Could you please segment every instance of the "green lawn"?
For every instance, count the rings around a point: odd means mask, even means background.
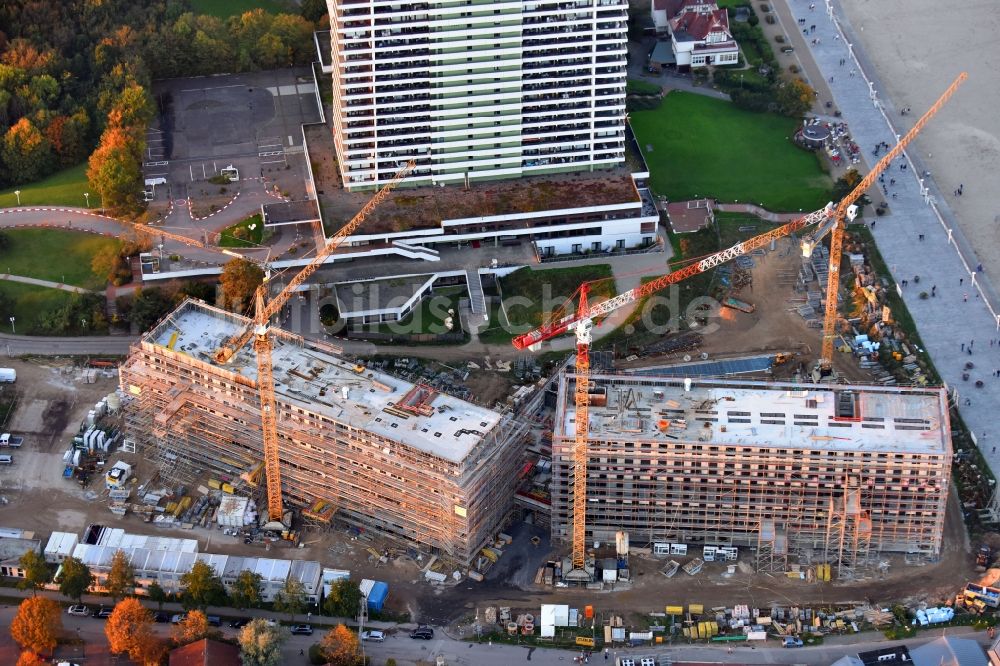
[[[86,198],[82,195],[89,190],[86,174],[86,162],[74,167],[58,172],[38,182],[0,190],[0,207],[12,207],[17,205],[17,197],[14,192],[20,190],[20,202],[22,206],[55,205],[82,207],[86,206]],[[94,193],[90,198],[91,207],[96,208],[100,205],[100,198]]]
[[[102,289],[104,281],[95,276],[91,269],[91,258],[104,247],[120,245],[119,241],[106,237],[88,233],[38,228],[10,229],[3,231],[11,243],[7,249],[0,251],[0,272],[63,283],[90,289]]]
[[[755,113],[738,109],[729,102],[695,94],[675,91],[667,95],[659,109],[650,111],[637,111],[630,114],[632,128],[650,169],[653,190],[675,201],[709,196],[723,202],[753,202],[773,211],[815,210],[822,207],[829,199],[833,180],[822,170],[817,155],[797,148],[791,140],[797,125],[797,120],[773,114]]]
[[[627,79],[626,92],[628,93],[643,94],[659,94],[662,90],[661,86],[656,84],[641,80],[635,79]]]
[[[0,280],[0,294],[5,302],[8,298],[14,303],[13,312],[0,312],[0,321],[3,325],[0,329],[6,332],[11,332],[9,320],[10,315],[15,317],[15,331],[19,334],[29,334],[35,326],[40,316],[58,307],[63,306],[73,299],[74,294],[65,291]]]
[[[377,327],[378,332],[389,334],[440,334],[450,332],[460,333],[462,329],[459,319],[459,301],[466,291],[463,287],[446,287],[436,291],[431,295],[423,299],[418,307],[408,315],[398,322],[381,324]],[[444,324],[449,309],[454,310],[453,321],[454,327],[449,331]]]
[[[261,244],[263,236],[263,228],[262,217],[259,213],[245,219],[223,230],[220,235],[219,244],[222,247],[234,248],[255,247]],[[240,228],[245,231],[239,232]],[[250,229],[251,225],[255,228]],[[238,233],[240,237],[236,237]]]
[[[597,301],[615,295],[615,284],[610,266],[605,263],[586,266],[540,270],[523,268],[500,279],[505,309],[511,325],[517,327],[526,324],[537,326],[541,324],[543,313],[550,313],[563,304],[566,299],[572,296],[582,282],[596,280],[603,280],[591,286],[589,297],[590,301]]]
[[[297,13],[288,3],[276,0],[191,0],[191,7],[197,13],[212,15],[223,19],[249,11],[257,8],[261,8],[270,13]]]

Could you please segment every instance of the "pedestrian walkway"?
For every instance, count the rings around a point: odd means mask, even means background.
[[[477,269],[469,268],[466,271],[466,277],[468,288],[471,312],[475,315],[486,315],[486,303],[480,274]]]
[[[995,292],[978,268],[979,263],[945,204],[935,201],[936,187],[911,149],[886,172],[884,193],[892,214],[870,220],[878,247],[898,285],[907,280],[909,285],[899,288],[931,358],[995,473],[1000,472],[1000,460],[993,445],[1000,437],[992,415],[1000,401],[1000,323]],[[808,46],[869,166],[878,161],[873,152],[879,144],[894,145],[901,133],[889,124],[901,115],[891,102],[880,95],[877,74],[853,40],[851,27],[836,7],[819,5],[813,11],[805,0],[789,0],[792,16],[816,25],[817,43]],[[915,109],[911,115],[920,116],[925,109]],[[975,388],[977,380],[983,382],[982,388]],[[965,365],[971,362],[974,367],[966,371]]]
[[[774,223],[786,223],[802,217],[802,213],[775,213],[753,204],[745,204],[734,203],[726,204],[714,203],[714,210],[725,212],[739,212],[749,214]]]
[[[71,285],[28,277],[9,274],[0,274],[0,279],[14,282],[51,288],[78,294],[83,294],[90,293],[90,290]]]

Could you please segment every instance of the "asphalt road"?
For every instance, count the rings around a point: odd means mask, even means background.
[[[14,356],[31,355],[78,355],[121,356],[127,354],[130,346],[139,338],[131,336],[95,336],[73,337],[42,337],[5,334],[0,333],[0,355]]]
[[[444,656],[447,666],[507,666],[522,662],[544,666],[570,664],[579,653],[574,651],[458,641],[452,639],[439,630],[432,641],[411,640],[405,630],[399,629],[382,643],[365,643],[365,650],[375,666],[380,666],[389,658],[395,658],[400,666],[413,666],[419,660],[432,663],[437,656]],[[844,655],[885,647],[889,644],[877,633],[831,637],[821,646],[791,650],[780,648],[774,640],[761,647],[736,646],[732,649],[705,645],[692,645],[610,651],[606,660],[599,651],[590,658],[591,664],[614,663],[615,656],[656,654],[669,657],[672,662],[682,661],[724,664],[801,664],[809,666],[826,666]],[[88,666],[129,663],[110,654],[104,632],[105,621],[91,617],[71,616],[63,613],[65,636],[82,638],[84,646],[61,648],[56,656]],[[308,647],[321,639],[323,628],[317,627],[313,636],[290,636],[283,649],[283,664],[293,665],[308,664]],[[984,631],[976,632],[967,627],[957,627],[923,633],[906,643],[911,649],[943,634],[960,635],[977,639],[985,646],[989,642]],[[15,664],[19,649],[6,630],[0,633],[0,663]],[[16,605],[0,605],[0,626],[8,627],[16,611]],[[154,628],[158,635],[169,638],[171,625],[157,623]],[[223,635],[235,638],[238,630],[223,626]],[[264,611],[254,615],[273,616]]]

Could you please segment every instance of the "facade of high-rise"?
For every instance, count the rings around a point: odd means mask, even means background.
[[[386,182],[411,157],[417,164],[407,184],[420,186],[450,184],[619,167],[624,164],[627,0],[439,0],[420,2],[381,0],[328,0],[331,28],[334,139],[343,183],[348,190],[370,189]]]
[[[781,384],[745,381],[592,374],[589,431],[586,528],[588,540],[613,543],[617,530],[627,530],[635,543],[656,542],[747,546],[785,561],[789,554],[811,552],[819,561],[870,562],[875,554],[896,552],[935,560],[941,553],[951,473],[952,452],[947,394],[942,388]],[[574,451],[575,433],[574,374],[560,376],[553,442],[552,533],[555,540],[569,540],[573,527]]]

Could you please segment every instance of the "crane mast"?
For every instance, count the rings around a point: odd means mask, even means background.
[[[260,400],[262,435],[269,521],[283,521],[283,501],[281,491],[280,444],[277,429],[277,418],[272,359],[273,341],[269,331],[271,318],[286,304],[296,288],[316,272],[328,256],[352,234],[375,208],[403,179],[415,165],[415,160],[410,160],[384,187],[372,197],[358,213],[333,236],[329,238],[310,263],[291,279],[275,297],[266,302],[267,281],[260,285],[255,293],[255,313],[252,324],[243,331],[233,336],[215,354],[216,362],[225,363],[252,338],[257,364],[257,386]]]
[[[596,319],[688,278],[709,270],[802,229],[819,224],[818,230],[802,245],[806,255],[827,232],[831,234],[830,262],[825,311],[823,343],[820,366],[831,367],[839,291],[839,275],[845,218],[853,221],[857,210],[854,204],[914,138],[968,77],[963,71],[919,120],[852,190],[835,206],[831,203],[822,209],[796,219],[777,228],[732,246],[626,292],[591,305],[587,302],[590,283],[583,283],[566,303],[577,299],[577,306],[566,315],[566,304],[539,328],[514,338],[512,342],[515,348],[536,350],[542,342],[574,329],[576,333],[575,439],[573,449],[573,507],[572,562],[574,571],[570,572],[569,580],[582,579],[585,572],[586,551],[587,468],[589,461],[589,409],[591,328]]]

